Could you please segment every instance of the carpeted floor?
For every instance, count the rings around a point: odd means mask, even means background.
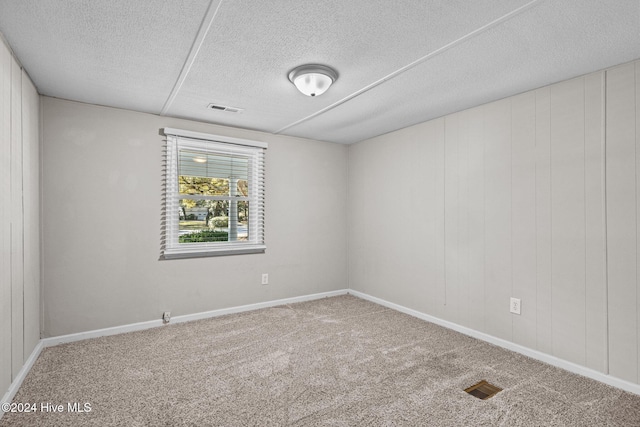
[[[348,295],[89,340],[44,349],[13,402],[63,404],[64,412],[7,413],[0,421],[0,426],[363,426],[640,426],[640,397],[556,368],[364,300]],[[483,378],[505,390],[484,402],[463,391]],[[90,403],[91,412],[69,413],[67,403]]]

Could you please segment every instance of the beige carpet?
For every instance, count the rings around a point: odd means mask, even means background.
[[[366,301],[347,295],[108,337],[67,344],[43,350],[13,402],[64,404],[64,413],[7,413],[0,421],[1,426],[335,426],[640,426],[640,396],[633,395]],[[483,379],[505,389],[485,402],[465,393],[464,389]],[[67,402],[90,403],[90,413],[67,413]]]

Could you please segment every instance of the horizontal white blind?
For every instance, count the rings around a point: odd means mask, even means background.
[[[229,138],[203,134],[215,138],[210,140],[198,139],[168,133],[169,129],[164,129],[167,136],[164,226],[162,258],[174,258],[264,252],[265,162],[266,144],[261,143],[257,146],[237,143],[235,138],[232,143],[223,141]]]
[[[249,159],[247,155],[238,153],[205,153],[185,149],[179,151],[179,175],[187,176],[211,178],[239,179],[244,180],[248,180],[248,167]]]

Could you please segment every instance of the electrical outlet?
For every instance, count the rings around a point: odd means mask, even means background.
[[[171,316],[169,311],[165,311],[167,312],[164,312],[162,318],[164,323],[166,324],[170,322],[170,318]]]
[[[521,313],[521,300],[517,298],[512,297],[510,300],[510,311],[511,313],[520,315]]]
[[[263,273],[262,276],[262,282],[261,280],[262,285],[267,285],[269,283],[268,278],[268,273]]]

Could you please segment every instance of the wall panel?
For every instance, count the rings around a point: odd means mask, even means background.
[[[12,318],[11,306],[12,300],[11,293],[12,289],[11,282],[11,152],[11,70],[12,58],[10,52],[4,44],[0,42],[0,325],[4,325],[0,329],[0,390],[7,390],[12,380],[12,330],[11,326]]]
[[[423,148],[426,162],[424,171],[426,175],[422,186],[417,187],[417,191],[424,192],[426,205],[417,213],[416,220],[425,222],[428,230],[424,241],[418,247],[424,246],[425,249],[416,251],[422,258],[419,262],[428,264],[428,274],[425,278],[419,292],[419,299],[425,299],[424,304],[429,312],[440,313],[444,303],[443,282],[442,276],[444,259],[443,254],[444,243],[443,216],[444,202],[442,188],[444,173],[441,160],[443,155],[444,137],[444,120],[434,120],[423,125],[421,135],[418,140]]]
[[[40,330],[40,232],[39,187],[39,96],[28,76],[21,68],[4,42],[0,42],[0,326],[0,396],[7,390],[38,342]]]
[[[458,314],[460,296],[459,283],[459,267],[462,263],[459,247],[460,223],[459,191],[460,171],[459,153],[460,133],[460,114],[453,114],[445,118],[445,152],[444,203],[445,257],[445,292],[444,319],[458,323],[460,320]]]
[[[444,308],[446,301],[446,246],[445,209],[445,138],[446,134],[445,129],[446,126],[444,118],[435,120],[436,128],[430,143],[434,145],[434,157],[436,162],[434,166],[436,189],[434,203],[436,216],[435,220],[436,226],[435,246],[436,254],[436,282],[432,285],[435,289],[434,302],[433,300],[434,315],[444,318],[446,314]]]
[[[35,87],[25,72],[23,70],[22,85],[22,120],[23,164],[24,242],[24,355],[25,359],[30,355],[40,339],[41,319],[41,311],[40,296],[41,292],[40,229],[40,98]]]
[[[431,150],[433,145],[425,143],[422,136],[424,132],[423,128],[414,128],[415,134],[406,148],[408,152],[416,154],[411,158],[407,174],[403,183],[408,189],[407,209],[402,216],[402,221],[412,232],[407,234],[407,269],[406,274],[415,287],[421,289],[426,292],[428,288],[427,283],[432,283],[434,278],[434,255],[432,251],[433,245],[425,243],[433,241],[435,221],[432,206],[434,183],[432,179],[434,159]],[[412,299],[412,307],[418,310],[427,310],[429,298],[425,294],[419,299]],[[411,184],[416,178],[426,184],[420,188]],[[419,251],[415,251],[410,248],[419,247],[423,249]],[[409,291],[408,295],[410,300],[413,296]]]
[[[536,349],[549,354],[553,354],[553,315],[552,308],[553,304],[552,291],[552,240],[551,227],[552,223],[551,198],[551,148],[550,125],[551,121],[550,98],[550,87],[535,90],[536,103],[535,120],[536,126],[535,131],[536,145],[535,149],[536,179],[536,318]]]
[[[536,98],[534,92],[529,92],[512,98],[512,207],[512,283],[511,296],[521,299],[523,303],[521,307],[521,315],[515,315],[511,316],[513,324],[513,342],[532,348],[536,347],[537,292],[536,285],[537,280],[536,271],[536,192],[535,117]]]
[[[486,332],[494,336],[508,340],[512,340],[512,325],[511,316],[508,310],[512,286],[511,229],[511,101],[507,99],[481,107],[485,115],[485,127],[484,131],[485,143],[484,164],[485,168],[485,216],[485,302]]]
[[[605,161],[604,157],[605,139],[604,72],[600,72],[584,77],[585,103],[584,117],[585,135],[585,230],[586,234],[585,271],[585,292],[586,361],[586,366],[601,372],[607,372],[607,339],[606,334],[607,316],[606,295],[607,291],[606,283],[605,190]]]
[[[459,167],[458,188],[458,280],[459,303],[456,308],[457,312],[458,323],[467,326],[471,326],[469,319],[469,310],[472,304],[470,299],[469,276],[469,262],[470,258],[469,241],[469,155],[469,111],[464,111],[459,113],[460,119],[458,123],[458,163]]]
[[[550,96],[551,118],[551,186],[552,234],[552,293],[553,345],[554,355],[573,362],[584,365],[586,360],[585,349],[585,220],[584,147],[584,83],[582,77],[551,86]]]
[[[16,61],[12,58],[11,71],[11,172],[11,277],[12,289],[11,293],[12,319],[11,325],[12,343],[12,376],[15,377],[23,365],[24,355],[24,266],[23,239],[24,234],[23,221],[23,203],[22,132],[22,70]]]
[[[629,90],[635,86],[635,64],[627,64],[607,71],[606,161],[607,226],[608,276],[609,371],[612,375],[633,382],[638,382],[637,271],[637,186],[636,180],[637,168],[636,160],[637,156],[635,91]]]
[[[468,162],[467,174],[468,178],[468,249],[469,253],[468,274],[469,319],[468,326],[474,329],[486,332],[485,320],[485,231],[484,156],[484,117],[482,109],[473,109],[468,112],[469,127]]]

